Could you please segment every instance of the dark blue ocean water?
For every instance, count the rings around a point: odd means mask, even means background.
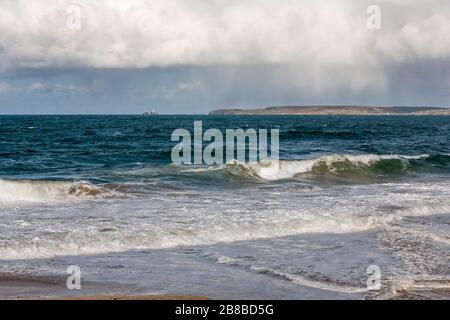
[[[280,158],[286,160],[315,158],[325,155],[404,155],[409,156],[430,155],[425,161],[416,161],[417,168],[425,171],[445,173],[449,171],[450,157],[450,117],[388,116],[212,116],[160,116],[154,117],[132,116],[0,116],[0,176],[7,178],[56,178],[61,179],[68,178],[107,179],[108,172],[122,167],[140,167],[148,165],[169,164],[171,160],[171,149],[177,143],[171,141],[171,132],[178,128],[185,128],[193,131],[194,120],[203,120],[203,129],[216,128],[221,130],[243,128],[266,129],[280,129]]]

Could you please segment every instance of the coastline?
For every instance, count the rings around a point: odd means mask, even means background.
[[[279,107],[272,107],[248,109],[231,108],[227,109],[216,109],[210,112],[209,115],[251,115],[264,116],[268,115],[273,116],[291,116],[296,115],[301,116],[310,115],[349,116],[387,116],[391,115],[406,116],[446,116],[450,115],[450,108],[428,107],[383,107],[361,106],[281,106]]]

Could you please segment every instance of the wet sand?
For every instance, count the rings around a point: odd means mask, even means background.
[[[144,294],[140,295],[128,295],[124,292],[131,286],[111,283],[97,283],[91,282],[83,284],[82,290],[78,291],[77,290],[71,291],[66,288],[66,278],[57,276],[38,276],[0,273],[0,300],[96,300],[208,300],[208,298],[203,296],[167,294],[159,295]]]

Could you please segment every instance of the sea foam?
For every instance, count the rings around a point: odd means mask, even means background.
[[[82,197],[101,197],[112,194],[112,191],[94,185],[87,182],[69,182],[59,181],[37,180],[0,180],[0,202],[8,203],[9,202],[44,202],[63,201],[71,198]]]

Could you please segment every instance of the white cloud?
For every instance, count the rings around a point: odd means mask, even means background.
[[[0,94],[4,94],[16,92],[18,91],[18,88],[6,82],[2,81],[1,83],[0,81]]]
[[[47,84],[40,82],[35,82],[29,87],[29,91],[32,92],[41,92],[47,90],[49,86]]]
[[[97,90],[96,85],[88,86],[80,86],[73,84],[50,83],[46,83],[38,81],[32,83],[26,90],[27,93],[36,94],[64,94],[62,93],[71,94],[83,94],[92,93]]]
[[[396,27],[391,27],[389,21],[383,21],[382,30],[377,33],[366,29],[366,6],[355,0],[342,1],[321,1],[317,4],[301,0],[249,0],[245,1],[205,0],[167,0],[151,1],[99,0],[93,1],[79,0],[81,11],[81,30],[72,30],[67,27],[67,6],[75,2],[66,0],[2,0],[0,4],[0,38],[4,54],[0,52],[0,63],[3,68],[12,67],[53,67],[70,65],[101,68],[106,67],[140,67],[178,65],[207,65],[225,63],[299,63],[320,65],[377,63],[379,58],[395,61],[403,61],[413,56],[421,58],[449,58],[450,5],[436,0],[436,12],[420,14],[424,3],[417,0],[406,2],[397,0],[384,1],[380,5],[382,10],[398,10]],[[409,21],[409,17],[414,17],[414,21]]]
[[[185,82],[178,84],[177,88],[180,90],[188,91],[193,92],[191,91],[196,91],[203,90],[205,87],[203,83],[198,81],[194,81],[196,82]]]
[[[437,13],[425,20],[415,24],[409,24],[403,27],[400,33],[400,38],[411,47],[412,51],[419,57],[434,58],[449,58],[450,54],[450,15],[445,16],[441,13]]]

